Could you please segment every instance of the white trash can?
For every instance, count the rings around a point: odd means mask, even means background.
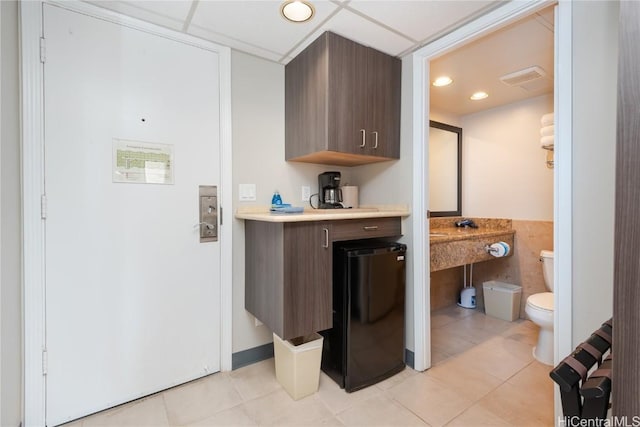
[[[485,314],[507,321],[513,321],[519,318],[522,287],[514,284],[496,281],[483,282],[483,290],[485,309]]]
[[[283,340],[273,332],[276,377],[278,381],[295,401],[312,394],[318,391],[322,351],[323,337],[316,333],[307,336],[296,338],[292,340]]]

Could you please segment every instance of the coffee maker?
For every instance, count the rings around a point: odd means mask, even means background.
[[[322,173],[318,176],[319,192],[318,191],[319,201],[319,209],[328,209],[343,208],[342,201],[342,192],[340,188],[339,189],[341,177],[340,172],[332,171]]]

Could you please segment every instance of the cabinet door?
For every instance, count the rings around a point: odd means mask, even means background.
[[[345,38],[329,33],[329,102],[328,107],[329,121],[328,126],[330,150],[354,154],[365,154],[367,147],[367,141],[362,138],[370,136],[366,133],[368,117],[366,105],[367,95],[366,97],[367,85],[364,74],[367,57],[367,48]]]
[[[289,339],[327,329],[332,327],[332,245],[330,240],[331,226],[328,222],[301,222],[285,224],[284,241],[284,261],[285,267],[284,276],[284,333],[282,339]]]
[[[329,60],[327,38],[324,36],[317,39],[285,67],[285,159],[290,159],[308,155],[315,152],[327,150],[327,114],[328,64]]]
[[[368,98],[366,103],[369,108],[369,121],[367,138],[372,142],[368,145],[366,154],[379,157],[400,158],[400,107],[401,77],[401,64],[400,60],[373,49],[368,49],[368,64],[367,68],[368,76]]]

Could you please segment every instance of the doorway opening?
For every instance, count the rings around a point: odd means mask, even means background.
[[[429,132],[429,208],[431,212],[430,231],[437,234],[441,227],[450,228],[463,218],[471,218],[480,225],[479,231],[504,229],[516,232],[509,256],[466,266],[443,268],[432,267],[430,275],[431,345],[431,365],[435,365],[503,336],[514,325],[486,309],[482,283],[493,281],[521,286],[521,293],[514,293],[517,307],[509,313],[516,323],[526,324],[527,343],[517,343],[523,347],[535,345],[537,327],[526,320],[525,306],[528,296],[549,291],[552,283],[545,283],[540,257],[541,251],[553,251],[553,199],[554,171],[552,166],[554,89],[554,6],[549,6],[429,61],[430,74],[429,118],[432,122]],[[434,129],[434,122],[462,128],[461,158],[447,157]],[[435,218],[434,211],[453,211],[443,204],[446,197],[462,199],[462,210]],[[472,305],[461,302],[461,291],[466,295],[471,291],[476,298]],[[447,185],[457,176],[461,176],[460,186]],[[447,78],[452,82],[444,86],[434,84]],[[487,96],[476,100],[474,94],[481,91]]]
[[[428,140],[428,128],[430,89],[429,61],[468,43],[543,9],[549,5],[531,1],[515,4],[509,3],[483,16],[475,21],[428,45],[413,54],[412,61],[413,114],[412,121],[413,147],[413,182],[417,184],[413,188],[413,206],[416,213],[424,212],[424,216],[417,214],[413,216],[414,257],[417,266],[413,272],[414,294],[414,329],[415,369],[422,370],[431,367],[431,322],[429,311],[431,301],[430,290],[430,267],[427,261],[430,256],[428,235],[429,225],[426,216],[429,204],[428,152],[425,147]],[[572,165],[571,150],[571,29],[571,4],[558,4],[555,14],[554,73],[555,77],[554,92],[554,114],[557,137],[567,142],[555,150],[557,160],[554,179],[554,255],[563,259],[562,268],[554,269],[554,281],[559,284],[554,295],[555,306],[563,306],[562,314],[554,313],[555,358],[570,351],[571,326],[572,238],[571,169]]]

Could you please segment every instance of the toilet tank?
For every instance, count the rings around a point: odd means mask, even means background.
[[[542,261],[543,275],[545,283],[549,291],[554,292],[554,252],[547,250],[542,250],[540,254],[540,260]]]

